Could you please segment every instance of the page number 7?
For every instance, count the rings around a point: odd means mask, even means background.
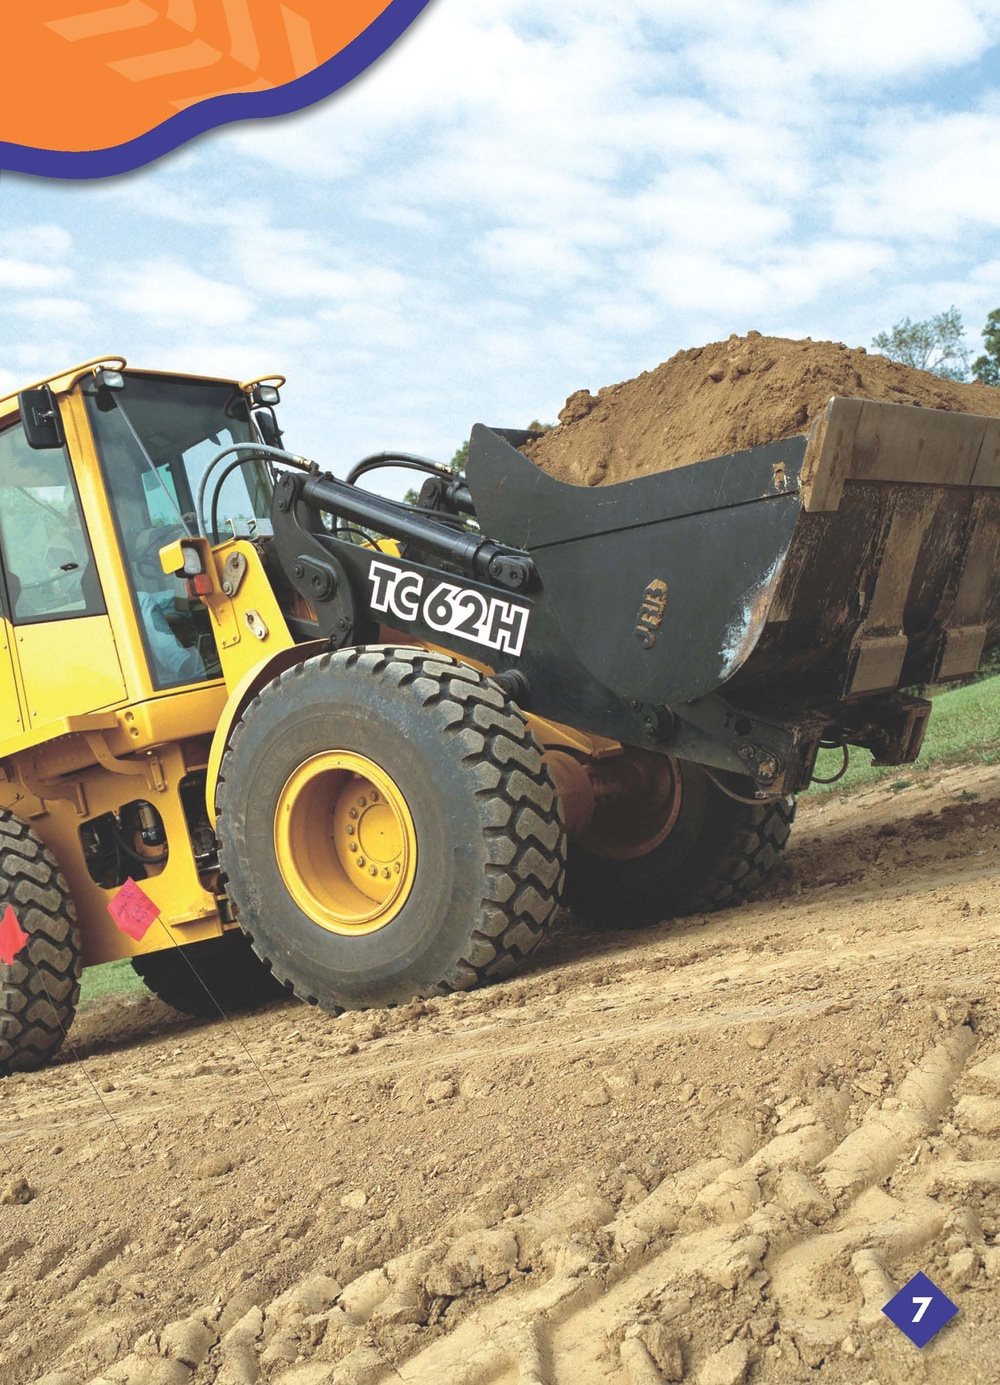
[[[914,1304],[919,1306],[912,1320],[915,1323],[919,1323],[933,1300],[932,1296],[914,1296],[912,1300]]]

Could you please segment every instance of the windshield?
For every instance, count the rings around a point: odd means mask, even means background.
[[[256,441],[244,395],[230,384],[128,374],[123,391],[100,390],[85,397],[132,586],[154,681],[160,689],[219,677],[220,667],[208,612],[199,600],[189,598],[183,582],[162,572],[158,551],[172,539],[197,532],[196,507],[198,489],[207,467],[220,451],[237,443]],[[271,481],[264,461],[254,458],[233,470],[222,485],[218,505],[220,528],[225,537],[270,533]]]

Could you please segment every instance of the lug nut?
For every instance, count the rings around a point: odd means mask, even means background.
[[[349,817],[352,819],[357,819],[358,815],[358,810],[354,808],[349,809]]]
[[[384,878],[388,880],[391,878],[391,873],[388,868],[384,868],[382,873]]]
[[[360,796],[358,800],[359,807],[364,808],[367,804],[367,798],[364,796]]]
[[[375,877],[378,873],[377,867],[371,865],[369,872],[371,876]]]
[[[401,874],[401,865],[397,862],[394,867],[395,874]]]
[[[356,863],[359,868],[364,868],[366,864],[366,859],[362,856],[356,857]]]
[[[346,833],[348,836],[352,836],[355,834],[356,830],[354,826],[349,824],[346,828]]]

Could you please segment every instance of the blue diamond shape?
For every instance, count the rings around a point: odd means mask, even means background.
[[[924,1347],[960,1310],[923,1272],[919,1272],[883,1307],[882,1312],[919,1348]]]

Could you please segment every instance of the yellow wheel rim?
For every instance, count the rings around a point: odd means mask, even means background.
[[[410,895],[416,870],[417,844],[413,819],[403,795],[391,777],[367,757],[350,751],[331,750],[309,758],[290,775],[279,796],[273,835],[280,876],[297,906],[318,925],[339,935],[358,936],[376,932],[395,920]]]

